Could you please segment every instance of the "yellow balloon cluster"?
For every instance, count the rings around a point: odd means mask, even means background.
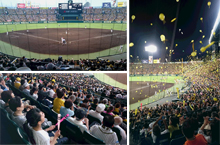
[[[135,46],[133,45],[135,44],[131,42],[129,45],[131,47]]]
[[[159,18],[162,22],[163,20],[164,25],[165,23],[165,15],[162,13],[159,14]]]
[[[132,17],[132,23],[135,18],[135,15],[132,15],[131,19]]]

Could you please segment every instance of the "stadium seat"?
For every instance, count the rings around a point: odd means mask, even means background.
[[[104,141],[101,140],[97,138],[91,134],[86,131],[83,132],[84,139],[87,144],[95,145],[99,144],[100,145],[104,145],[105,144]]]
[[[51,113],[50,115],[52,119],[51,121],[54,123],[58,122],[57,121],[57,119],[58,113],[56,113],[52,108]]]
[[[163,145],[169,145],[170,137],[170,133],[169,132],[165,134],[164,134],[159,137],[157,137],[156,142],[156,144]]]
[[[122,138],[120,132],[120,130],[118,128],[114,127],[112,129],[117,135],[119,143],[120,142]]]
[[[173,139],[178,138],[183,136],[182,131],[180,130],[176,130],[172,132],[172,136],[171,139]]]
[[[65,131],[68,138],[69,136],[69,140],[70,139],[77,142],[78,143],[82,143],[83,141],[83,135],[79,127],[77,126],[65,119],[62,123],[64,124],[65,128],[64,133]]]
[[[29,142],[27,134],[20,128],[18,126],[17,131],[22,141],[27,145],[31,145],[31,143]]]
[[[46,117],[50,120],[49,118],[53,118],[49,115],[51,115],[51,111],[49,107],[41,103],[41,109],[45,114]]]
[[[184,136],[182,137],[181,137],[174,139],[171,140],[170,145],[183,145],[185,143],[186,139]]]
[[[99,119],[94,117],[90,115],[87,116],[87,117],[89,120],[89,125],[90,125],[95,121],[100,124],[102,124],[100,120]]]

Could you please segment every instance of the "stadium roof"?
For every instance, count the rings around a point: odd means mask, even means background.
[[[132,24],[132,20],[130,18],[130,42],[134,42],[134,46],[130,48],[130,54],[135,58],[138,56],[143,59],[147,59],[149,55],[153,55],[143,51],[146,45],[157,45],[158,49],[157,53],[153,54],[155,58],[159,58],[166,57],[167,59],[169,53],[166,47],[170,49],[172,40],[173,32],[175,26],[175,22],[177,22],[177,26],[175,30],[175,37],[173,47],[174,51],[172,55],[173,60],[183,58],[187,61],[187,57],[193,52],[191,40],[194,40],[195,44],[195,48],[199,57],[206,54],[199,54],[201,47],[209,44],[209,40],[211,32],[216,21],[217,16],[220,9],[220,1],[210,0],[211,4],[210,9],[207,3],[209,1],[193,0],[180,0],[177,3],[176,0],[154,0],[142,1],[130,0],[130,16],[135,15],[135,19]],[[164,24],[159,18],[160,13],[164,13],[166,23]],[[161,42],[160,37],[161,34],[165,35],[166,39],[165,43]],[[177,20],[173,22],[170,21],[177,17],[178,4],[180,6]],[[202,22],[200,18],[204,18]],[[219,30],[219,24],[217,29]],[[178,47],[175,47],[177,43]]]

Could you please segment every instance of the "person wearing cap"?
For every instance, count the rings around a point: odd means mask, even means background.
[[[24,83],[23,87],[24,85],[24,90],[23,91],[26,95],[30,95],[30,87],[28,83],[26,83],[28,82]]]
[[[89,133],[89,120],[90,119],[86,118],[85,119],[86,113],[83,109],[77,109],[75,113],[75,118],[73,118],[73,116],[68,118],[69,121],[75,125],[77,125],[80,129],[83,134],[84,131],[88,131]],[[85,122],[85,126],[84,124],[83,122]]]
[[[90,115],[98,119],[102,122],[104,117],[100,114],[105,110],[105,105],[103,104],[98,104],[95,111],[94,110],[90,110],[89,113]]]
[[[106,145],[107,144],[119,144],[118,139],[118,138],[115,132],[113,132],[111,128],[114,126],[114,117],[112,116],[106,115],[103,120],[103,124],[101,125],[93,125],[90,129],[90,133],[96,137],[104,141]]]
[[[21,79],[18,77],[17,77],[14,83],[14,85],[18,90],[21,85],[20,81],[21,83]]]
[[[122,138],[122,140],[126,140],[127,137],[125,131],[118,125],[121,125],[123,121],[121,117],[117,116],[115,117],[114,118],[114,127],[118,128],[120,130],[120,134]]]

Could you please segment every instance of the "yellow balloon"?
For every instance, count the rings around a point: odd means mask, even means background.
[[[219,100],[215,97],[214,99],[213,97],[213,101],[216,101]]]
[[[131,42],[129,45],[131,47],[135,46],[133,45],[135,44]]]
[[[214,37],[216,33],[214,31],[213,33]]]
[[[215,43],[214,41],[212,42],[208,45],[206,46],[201,48],[200,51],[202,52],[206,52],[204,51]]]
[[[202,30],[198,30],[202,33],[203,33]]]
[[[162,21],[166,20],[165,19],[165,15],[162,13],[159,14],[159,19]]]
[[[149,24],[152,26],[153,24],[154,23]]]
[[[135,18],[135,14],[134,16],[133,14],[131,18],[134,20]]]
[[[169,47],[166,47],[166,51],[168,48]]]
[[[160,38],[163,43],[165,40],[165,36],[163,34],[159,36],[161,37]]]
[[[209,7],[210,9],[211,4],[210,0],[207,4]]]
[[[200,50],[202,53],[205,52],[206,48],[204,47],[203,46]]]
[[[204,34],[202,38],[205,38],[205,36]]]
[[[132,15],[131,19],[132,17],[132,23],[135,18],[135,15]]]
[[[192,56],[196,56],[197,54],[195,51],[191,53]]]
[[[174,46],[177,47],[179,45],[177,44]]]
[[[191,40],[191,43],[195,42],[193,41],[195,40]]]
[[[200,20],[203,22],[203,18],[201,16]]]
[[[133,57],[131,54],[130,57]]]
[[[171,23],[175,21],[177,19],[175,18],[171,20]]]
[[[179,0],[176,0],[176,2],[179,2]]]
[[[201,40],[200,42],[202,44],[203,44]]]

